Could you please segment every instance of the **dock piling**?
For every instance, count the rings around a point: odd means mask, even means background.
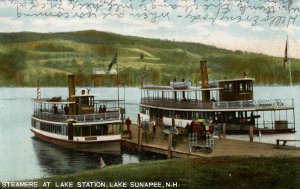
[[[223,130],[223,139],[226,139],[226,123],[223,123],[223,128],[222,126]]]
[[[169,134],[168,141],[168,154],[167,155],[168,159],[171,159],[172,157],[172,149],[171,151],[172,145],[172,136],[173,135]]]
[[[250,126],[249,129],[249,136],[250,142],[253,142],[253,126]]]
[[[167,153],[168,159],[171,159],[172,157],[172,151],[171,147],[172,149],[173,137],[171,131],[170,132],[168,139],[168,155]],[[175,120],[176,119],[172,118],[172,127],[175,127]]]

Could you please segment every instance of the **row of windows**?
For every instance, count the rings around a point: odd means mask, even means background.
[[[81,97],[80,100],[81,105],[88,105],[93,106],[94,104],[94,97]]]
[[[67,129],[65,125],[56,125],[48,123],[39,122],[33,119],[32,120],[32,126],[40,130],[44,131],[58,134],[63,135],[67,135]]]
[[[120,133],[120,129],[118,124],[113,124],[111,125],[95,125],[89,126],[75,127],[73,128],[73,132],[74,136],[99,136],[111,134],[118,134]],[[68,135],[68,130],[66,125],[57,125],[46,123],[40,122],[33,119],[32,120],[32,126],[40,130],[44,131],[58,134],[63,135]]]
[[[239,92],[246,91],[252,91],[252,83],[248,83],[244,82],[243,83],[239,83],[237,84],[238,88],[235,90],[241,91]],[[226,83],[225,82],[224,87],[225,92],[233,92],[234,88],[234,87],[233,83]]]

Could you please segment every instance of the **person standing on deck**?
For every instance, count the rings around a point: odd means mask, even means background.
[[[100,105],[99,109],[99,113],[102,113],[103,111],[102,105]]]
[[[154,137],[155,136],[156,130],[156,125],[155,121],[151,121],[151,126]]]
[[[144,131],[143,132],[143,136],[144,134],[146,144],[148,144],[149,140],[149,122],[145,121],[143,121],[142,124]]]
[[[131,138],[131,129],[130,131],[131,121],[129,117],[125,120],[125,124],[126,124],[129,137],[130,140]]]
[[[193,119],[190,125],[189,135],[190,134],[194,133],[193,132],[193,128],[195,124],[195,121]]]
[[[53,109],[53,113],[56,114],[58,113],[58,109],[55,103],[52,108]]]
[[[174,149],[174,151],[177,143],[177,137],[178,131],[175,125],[170,129],[170,135],[172,135],[172,146]]]
[[[67,104],[64,108],[65,115],[68,115],[69,109],[68,105]]]

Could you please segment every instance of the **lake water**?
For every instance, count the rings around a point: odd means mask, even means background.
[[[72,173],[83,170],[94,169],[100,166],[98,160],[100,154],[87,153],[79,152],[63,148],[43,142],[34,138],[32,133],[30,132],[31,116],[33,109],[33,105],[31,101],[36,95],[36,88],[0,88],[0,169],[0,182],[2,181],[26,179],[30,179],[61,174]],[[300,122],[299,110],[300,104],[300,86],[295,86],[292,93],[290,87],[281,86],[279,87],[254,87],[255,99],[263,98],[264,99],[289,98],[293,96],[295,100],[296,130],[300,130],[299,124]],[[138,88],[119,88],[120,99],[126,99],[126,116],[130,116],[135,123],[138,111],[138,104],[140,100],[140,92]],[[133,153],[123,151],[121,156],[113,156],[101,155],[106,164],[134,163],[150,159],[162,158],[154,155],[139,156]],[[92,94],[97,94],[99,99],[117,99],[117,88],[92,88]],[[48,97],[59,96],[66,97],[68,93],[66,88],[41,88],[42,97]],[[264,135],[260,138],[261,142],[267,142],[274,143],[276,138],[300,139],[299,131],[295,134],[269,135]],[[228,138],[247,140],[247,136],[228,136]],[[78,93],[82,89],[77,89]]]

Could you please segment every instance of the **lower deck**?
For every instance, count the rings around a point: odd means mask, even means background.
[[[115,122],[95,123],[84,123],[86,124],[78,123],[74,123],[70,124],[63,122],[52,122],[45,120],[41,120],[35,117],[32,117],[32,125],[31,130],[35,136],[42,140],[65,147],[78,150],[85,151],[107,153],[120,154],[121,130],[121,126],[119,121]]]
[[[285,109],[256,109],[250,110],[244,109],[227,111],[221,110],[210,111],[190,110],[170,110],[153,107],[141,106],[140,116],[143,121],[154,121],[160,125],[172,126],[172,118],[174,118],[175,126],[184,128],[189,125],[190,125],[193,120],[204,119],[211,123],[215,125],[226,124],[226,130],[228,133],[243,134],[249,131],[249,127],[252,126],[255,131],[261,130],[261,132],[270,133],[282,133],[295,132],[295,113],[293,108]]]

